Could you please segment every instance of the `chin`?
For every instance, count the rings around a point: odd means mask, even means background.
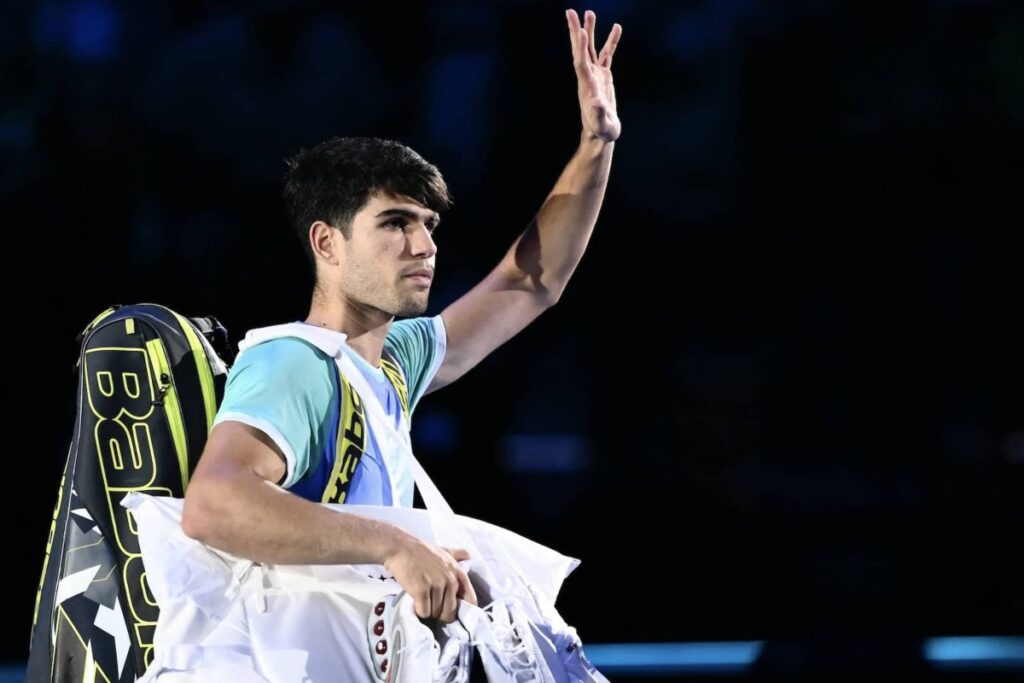
[[[407,301],[402,304],[394,315],[405,318],[418,316],[423,314],[427,308],[427,302],[425,298],[422,302],[416,301]]]

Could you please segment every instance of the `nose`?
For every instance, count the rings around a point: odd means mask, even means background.
[[[434,256],[437,251],[436,245],[429,231],[425,225],[421,224],[409,235],[409,245],[412,255],[418,258],[423,258],[428,259]]]

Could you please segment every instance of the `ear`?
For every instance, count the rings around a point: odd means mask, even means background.
[[[323,221],[316,221],[309,228],[309,238],[313,253],[317,259],[325,261],[331,265],[339,265],[338,256],[337,240],[341,232]]]

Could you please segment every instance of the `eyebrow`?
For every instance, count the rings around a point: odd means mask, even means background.
[[[416,212],[408,209],[392,208],[383,211],[375,216],[378,218],[388,216],[399,216],[414,220],[421,218],[421,216]],[[436,213],[431,213],[426,217],[425,222],[429,223],[432,222],[436,227],[440,222],[440,216]]]

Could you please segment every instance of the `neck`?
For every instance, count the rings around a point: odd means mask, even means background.
[[[380,310],[347,300],[337,301],[331,306],[315,297],[305,322],[314,325],[342,333],[346,335],[346,343],[373,367],[379,368],[384,341],[395,317]]]

